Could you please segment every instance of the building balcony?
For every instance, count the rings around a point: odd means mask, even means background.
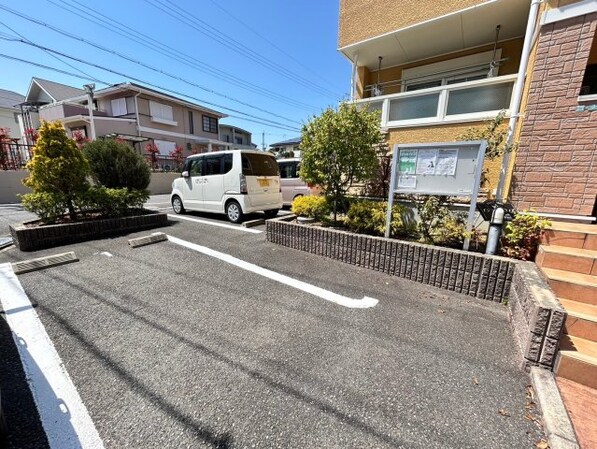
[[[420,126],[424,126],[481,121],[494,117],[501,111],[509,112],[517,74],[505,75],[432,87],[356,100],[355,103],[371,110],[381,110],[381,125],[383,129]]]

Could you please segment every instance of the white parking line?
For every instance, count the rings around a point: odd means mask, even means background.
[[[180,215],[168,214],[168,217],[171,218],[190,221],[224,228],[232,229],[240,231],[258,234],[259,233],[263,233],[263,231],[257,230],[250,228],[246,228],[238,226],[204,220],[189,217]]]
[[[76,449],[80,448],[103,449],[104,445],[83,403],[43,325],[12,269],[11,263],[0,264],[0,299],[23,365],[27,381],[32,392],[50,447],[56,449]]]
[[[244,261],[227,254],[168,235],[169,241],[223,261],[243,269],[295,288],[316,296],[328,301],[350,308],[372,308],[378,303],[377,299],[365,296],[361,299],[355,299],[346,297],[307,283],[258,266],[254,264]]]

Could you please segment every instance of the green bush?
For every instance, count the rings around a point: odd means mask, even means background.
[[[105,139],[86,143],[83,148],[83,152],[89,163],[94,180],[98,183],[108,188],[126,188],[130,189],[143,190],[147,188],[149,184],[151,175],[150,169],[143,156],[139,154],[133,149],[126,144],[110,139]]]
[[[25,209],[35,214],[45,223],[53,223],[64,215],[67,209],[67,200],[66,196],[60,193],[39,192],[32,193],[21,195],[22,204]]]
[[[102,186],[92,186],[81,198],[78,206],[84,213],[97,212],[104,216],[111,217],[116,217],[125,216],[134,210],[142,209],[149,196],[148,190],[129,190],[126,188],[109,188]]]
[[[291,211],[296,215],[303,217],[321,219],[329,215],[330,211],[329,203],[324,196],[302,196],[297,198],[293,201]]]
[[[362,200],[351,204],[345,220],[345,224],[348,229],[353,232],[366,234],[383,236],[386,230],[387,202],[381,202]],[[404,219],[406,208],[401,205],[394,205],[392,209],[392,217],[390,235],[392,237],[409,234],[411,229],[406,223]]]
[[[502,251],[506,256],[522,260],[528,260],[532,261],[535,259],[542,234],[552,224],[546,218],[536,215],[532,215],[527,212],[523,212],[516,215],[514,219],[505,226],[504,234],[502,240]]]
[[[462,245],[466,237],[472,237],[472,233],[467,234],[466,229],[466,218],[465,214],[451,211],[444,203],[445,198],[436,196],[428,196],[418,207],[419,220],[417,226],[417,230],[419,241],[427,244],[457,247]]]

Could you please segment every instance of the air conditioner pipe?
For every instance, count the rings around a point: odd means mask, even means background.
[[[508,134],[506,140],[506,148],[511,147],[513,140],[516,126],[519,115],[528,64],[534,40],[534,31],[537,23],[539,6],[544,0],[532,0],[531,2],[527,25],[519,69],[511,104],[510,117],[508,128]],[[505,152],[501,168],[499,181],[496,193],[496,200],[503,201],[506,179],[511,157],[511,152]]]
[[[504,218],[504,209],[501,205],[497,205],[492,214],[488,234],[485,254],[490,255],[495,255],[497,252],[501,235]]]

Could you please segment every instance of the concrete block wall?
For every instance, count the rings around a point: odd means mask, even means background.
[[[539,366],[549,369],[553,369],[566,316],[566,311],[559,302],[534,263],[521,262],[516,264],[510,290],[508,306],[515,337],[522,353],[523,361],[523,367]]]
[[[266,235],[269,242],[312,253],[344,262],[457,292],[483,299],[500,302],[507,298],[514,269],[515,262],[510,259],[415,243],[356,234],[342,231],[289,223],[279,219],[266,221]]]

